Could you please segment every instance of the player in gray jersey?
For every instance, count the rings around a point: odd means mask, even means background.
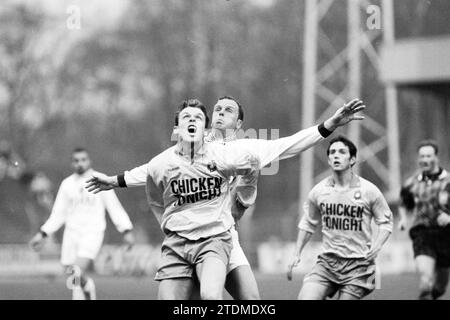
[[[148,201],[166,236],[162,245],[162,259],[155,278],[160,282],[158,297],[162,299],[188,299],[192,292],[194,268],[200,283],[201,299],[222,299],[227,267],[232,246],[230,230],[234,223],[231,212],[230,183],[230,177],[249,174],[259,170],[273,161],[290,158],[311,147],[332,133],[337,127],[342,126],[353,120],[360,120],[364,118],[356,114],[365,108],[361,100],[355,99],[338,109],[332,117],[317,126],[302,130],[291,136],[275,140],[241,139],[224,144],[216,143],[204,143],[204,134],[208,121],[205,107],[196,99],[183,102],[176,115],[174,132],[177,136],[177,144],[156,156],[148,163],[117,176],[109,176],[95,172],[86,187],[94,193],[119,187],[146,185],[146,190]],[[199,183],[201,178],[213,178],[214,183],[208,184],[207,190],[201,190]],[[179,189],[180,184],[188,185],[192,193],[186,194]]]

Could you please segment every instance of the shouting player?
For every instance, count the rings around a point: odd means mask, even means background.
[[[374,260],[391,233],[393,225],[393,217],[387,203],[379,189],[370,182],[358,176],[352,172],[352,168],[356,161],[357,148],[351,141],[342,136],[331,140],[327,150],[328,162],[332,170],[332,175],[317,184],[310,192],[308,196],[308,210],[303,216],[299,224],[299,232],[297,242],[296,251],[288,270],[288,279],[292,280],[292,270],[300,261],[302,250],[322,221],[323,250],[311,272],[304,277],[303,286],[298,296],[299,300],[321,300],[339,293],[338,299],[343,300],[361,299],[375,289],[375,273],[376,269]],[[371,222],[373,218],[378,226],[378,233],[376,239],[371,244],[372,237]]]
[[[108,176],[95,172],[86,187],[94,193],[118,187],[137,186],[145,184],[149,203],[166,235],[162,245],[162,259],[155,279],[160,281],[158,299],[189,299],[192,293],[194,268],[200,283],[200,294],[202,299],[222,299],[222,295],[230,253],[233,245],[230,230],[234,223],[231,211],[229,178],[240,175],[246,175],[258,170],[277,159],[285,159],[296,155],[322,140],[338,127],[344,125],[353,120],[359,120],[364,118],[355,114],[365,108],[361,100],[355,99],[337,110],[333,116],[322,124],[301,131],[291,136],[275,140],[240,139],[226,144],[214,143],[204,143],[204,131],[208,124],[208,119],[205,107],[197,99],[182,102],[175,117],[175,126],[174,131],[178,137],[177,144],[156,156],[148,163],[117,176]]]
[[[449,278],[450,258],[450,217],[449,212],[450,176],[447,171],[439,166],[438,147],[434,141],[427,140],[420,143],[418,147],[418,161],[420,172],[409,178],[401,189],[399,212],[400,217],[399,226],[400,230],[405,230],[408,220],[406,212],[413,212],[413,222],[409,232],[412,241],[416,267],[420,277],[420,299],[436,299],[445,293]]]
[[[55,200],[51,214],[38,233],[33,238],[30,243],[33,249],[37,250],[41,249],[47,236],[55,232],[65,224],[61,253],[61,262],[66,269],[74,283],[67,283],[73,289],[73,300],[96,300],[95,286],[93,280],[87,275],[87,271],[100,250],[102,244],[106,226],[105,213],[105,208],[119,232],[123,233],[123,240],[128,248],[134,244],[133,226],[127,214],[123,208],[113,190],[97,195],[87,192],[85,185],[86,180],[92,176],[91,162],[87,151],[82,148],[75,148],[72,154],[72,165],[74,173],[62,181]]]

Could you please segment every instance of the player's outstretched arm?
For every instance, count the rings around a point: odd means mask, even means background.
[[[364,116],[358,114],[366,108],[362,101],[358,99],[354,99],[341,107],[336,111],[334,115],[322,123],[299,131],[295,134],[274,140],[254,139],[239,139],[227,145],[224,151],[228,160],[233,160],[226,163],[230,168],[244,166],[237,162],[242,153],[251,154],[258,162],[258,170],[275,161],[287,159],[295,156],[315,145],[332,134],[335,129],[355,120],[363,120]],[[233,175],[246,175],[234,172],[233,172]],[[248,161],[243,161],[246,166]]]
[[[119,187],[117,176],[108,176],[102,173],[98,172],[94,172],[89,180],[87,180],[85,188],[90,192],[93,192],[94,194],[98,193],[102,191],[110,190]]]
[[[364,116],[358,114],[366,108],[363,102],[359,99],[354,99],[349,102],[345,104],[335,112],[335,114],[324,122],[324,127],[329,131],[333,131],[339,127],[343,126],[354,120],[363,120]]]
[[[129,171],[126,171],[121,174],[112,176],[108,176],[102,173],[98,172],[93,172],[93,177],[86,182],[87,183],[86,187],[90,192],[97,193],[102,191],[109,190],[116,188],[121,188],[143,186],[145,185],[147,180],[149,169],[150,163],[146,163]]]

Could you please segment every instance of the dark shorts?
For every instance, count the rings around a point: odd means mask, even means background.
[[[190,240],[179,236],[172,232],[166,235],[161,248],[161,261],[154,280],[160,281],[165,279],[184,278],[195,278],[195,266],[209,257],[215,257],[221,260],[226,267],[229,262],[230,253],[232,248],[232,240],[230,231],[217,235],[196,240]]]
[[[421,255],[429,256],[435,259],[437,267],[450,267],[450,226],[442,227],[432,227],[416,226],[411,229],[409,233],[412,240],[413,246],[414,257]]]
[[[305,276],[304,282],[313,282],[321,284],[329,288],[330,292],[329,297],[332,297],[336,292],[340,291],[354,296],[359,299],[361,299],[369,294],[375,289],[376,271],[376,267],[374,261],[370,261],[360,258],[342,258],[332,254],[325,253],[318,256],[318,260],[310,273]]]

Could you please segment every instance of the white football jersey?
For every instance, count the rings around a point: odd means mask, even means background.
[[[86,182],[92,175],[92,169],[81,175],[75,173],[63,180],[58,191],[52,210],[50,217],[40,229],[48,234],[53,233],[65,224],[66,230],[72,230],[83,233],[94,232],[104,232],[106,227],[105,210],[107,210],[112,220],[119,232],[132,229],[132,224],[126,212],[119,201],[114,191],[112,190],[95,194],[87,191],[86,187]]]
[[[162,230],[166,233],[175,232],[179,235],[188,239],[194,240],[219,234],[230,229],[234,223],[231,213],[231,207],[229,194],[230,182],[230,177],[240,175],[244,176],[259,170],[273,161],[292,157],[309,148],[323,139],[317,125],[287,137],[275,140],[241,139],[224,144],[218,143],[205,143],[192,159],[187,155],[180,153],[176,145],[164,151],[145,164],[124,173],[124,179],[127,187],[146,185],[146,191],[149,204],[161,225]]]

